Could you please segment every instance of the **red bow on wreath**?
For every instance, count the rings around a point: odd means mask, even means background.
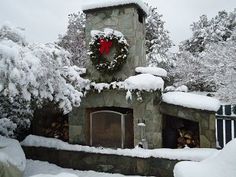
[[[112,41],[108,41],[102,38],[103,39],[99,39],[100,47],[100,49],[99,47],[100,54],[105,54],[103,53],[108,54],[110,53],[110,49],[112,45]]]

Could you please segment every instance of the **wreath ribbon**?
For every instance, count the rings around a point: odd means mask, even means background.
[[[99,50],[101,55],[105,53],[106,54],[108,55],[110,53],[110,49],[112,45],[112,41],[108,41],[104,39],[99,39],[100,46]]]

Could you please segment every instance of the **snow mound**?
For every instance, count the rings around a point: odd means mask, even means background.
[[[157,76],[163,77],[167,77],[167,71],[165,69],[157,67],[139,67],[135,68],[135,71],[138,73],[147,74],[151,74]]]
[[[74,151],[85,152],[103,154],[111,154],[125,156],[133,157],[148,158],[150,157],[161,158],[176,160],[183,160],[200,161],[209,157],[213,155],[219,151],[215,149],[201,148],[196,148],[174,149],[164,149],[166,148],[158,149],[151,149],[153,150],[139,148],[137,147],[133,149],[114,149],[98,147],[93,147],[78,145],[72,145],[57,139],[51,138],[47,138],[33,135],[29,135],[22,143],[21,141],[21,145],[25,146],[38,147],[42,147],[53,148],[63,150]]]
[[[6,164],[10,163],[12,165],[16,167],[21,171],[24,171],[26,164],[26,160],[25,155],[18,141],[12,139],[6,138],[0,135],[0,162],[2,162]]]
[[[146,90],[144,91],[159,90],[157,89],[163,90],[164,84],[164,82],[162,78],[154,76],[150,74],[138,74],[140,75],[132,76],[128,78],[124,81],[125,87],[125,89],[130,90]]]
[[[235,177],[236,175],[236,146],[236,139],[234,139],[226,145],[224,149],[218,153],[218,154],[200,162],[181,162],[177,163],[174,169],[174,176],[177,177]]]
[[[206,96],[198,95],[190,93],[178,92],[169,92],[162,95],[162,100],[167,103],[181,106],[191,108],[203,110],[213,111],[217,112],[220,107],[220,103],[219,100]]]
[[[88,2],[82,5],[82,9],[83,11],[95,9],[110,7],[118,6],[122,5],[135,4],[139,6],[147,15],[148,13],[148,8],[142,0],[100,0],[98,1]]]
[[[78,177],[78,176],[73,174],[67,173],[61,173],[56,175],[44,174],[40,174],[32,176],[30,177]]]
[[[176,88],[175,86],[168,86],[163,90],[166,92],[188,92],[188,87],[186,85],[182,85]]]

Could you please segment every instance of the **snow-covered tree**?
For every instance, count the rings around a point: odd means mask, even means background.
[[[178,53],[174,56],[176,60],[176,66],[172,68],[169,72],[170,77],[173,78],[174,86],[179,87],[177,86],[185,85],[192,91],[216,91],[215,83],[214,81],[209,79],[209,78],[205,72],[204,68],[206,67],[202,62],[200,58],[193,55],[189,52],[188,51],[184,51],[179,53]]]
[[[19,121],[23,116],[17,118],[15,114],[11,113],[12,108],[16,108],[15,112],[22,112],[29,110],[28,103],[31,107],[32,112],[36,106],[42,105],[46,102],[52,102],[64,111],[65,114],[72,110],[72,106],[78,106],[80,103],[80,99],[82,95],[81,91],[88,81],[81,78],[80,75],[84,70],[72,65],[70,59],[70,54],[55,44],[31,44],[27,43],[20,29],[4,25],[0,30],[0,96],[1,100],[0,113],[0,119],[4,119],[9,128],[10,122],[12,122],[11,129],[13,129],[15,123],[19,128],[22,121]],[[0,127],[5,126],[0,123]],[[0,134],[5,134],[1,132],[1,128],[0,129]],[[6,121],[7,118],[10,121]]]
[[[148,64],[151,65],[162,67],[166,69],[168,69],[167,67],[171,65],[171,64],[167,58],[167,53],[169,49],[173,44],[169,36],[169,32],[165,29],[164,25],[165,23],[162,19],[162,15],[159,14],[157,8],[149,6],[149,14],[146,20],[146,38],[147,56]]]
[[[213,18],[209,20],[208,19],[206,15],[201,15],[199,21],[195,22],[191,25],[191,29],[193,34],[191,38],[184,41],[182,43],[180,46],[181,51],[185,50],[190,52],[196,55],[201,52],[205,50],[206,46],[211,43],[216,43],[220,41],[225,41],[231,37],[232,33],[232,32],[236,27],[236,8],[234,11],[229,13],[225,11],[221,11]]]
[[[67,30],[65,35],[61,36],[59,36],[59,40],[58,45],[62,47],[71,53],[72,57],[72,60],[74,64],[80,67],[84,67],[87,53],[86,51],[85,32],[85,23],[86,19],[85,18],[85,14],[81,12],[77,12],[79,13],[74,13],[69,15],[69,18]]]
[[[195,91],[203,91],[216,92],[216,94],[222,101],[230,103],[235,103],[236,99],[236,54],[236,37],[235,39],[236,30],[233,30],[230,38],[226,41],[221,41],[216,43],[212,43],[208,44],[203,52],[196,56],[189,52],[183,51],[176,55],[176,67],[171,70],[171,74],[175,79],[175,83],[178,87],[178,85],[186,84],[190,90]]]
[[[208,81],[212,81],[215,83],[216,89],[216,95],[221,99],[226,102],[231,103],[235,103],[236,101],[236,54],[235,56],[236,50],[236,42],[235,38],[231,38],[231,39],[217,43],[217,44],[213,43],[207,47],[203,53],[199,56],[202,63],[204,67],[202,72],[207,79]]]

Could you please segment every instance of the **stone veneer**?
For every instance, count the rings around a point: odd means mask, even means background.
[[[101,172],[114,173],[118,173],[126,175],[137,175],[146,176],[169,177],[173,177],[173,171],[175,164],[179,161],[173,160],[157,158],[149,157],[151,158],[143,158],[124,156],[105,154],[100,154],[85,152],[60,150],[52,148],[38,147],[29,147],[23,146],[24,151],[27,159],[46,161],[57,165],[64,168],[69,168],[86,171],[91,170]]]
[[[203,148],[215,148],[216,146],[215,127],[215,112],[206,111],[204,110],[200,110],[179,106],[163,103],[161,103],[160,110],[160,112],[164,115],[168,115],[185,119],[200,123],[199,124],[200,143],[200,147]]]
[[[88,57],[86,66],[87,70],[87,77],[91,80],[99,82],[110,82],[116,80],[124,80],[128,77],[135,74],[135,68],[139,66],[145,66],[146,64],[145,36],[145,16],[141,14],[142,16],[143,23],[139,22],[138,6],[130,4],[132,5],[127,5],[115,7],[104,8],[84,11],[86,14],[86,38],[87,48],[89,47],[89,43],[91,39],[90,34],[91,30],[99,30],[103,31],[104,28],[110,28],[122,32],[130,45],[129,49],[129,53],[127,61],[119,72],[112,74],[106,75],[108,74],[102,74],[98,72]]]
[[[146,124],[146,137],[148,144],[148,148],[158,148],[162,147],[162,116],[159,111],[160,94],[161,93],[157,91],[152,93],[150,92],[143,92],[142,94],[143,102],[137,101],[137,97],[135,93],[133,95],[132,101],[127,101],[125,97],[127,92],[124,90],[105,90],[100,93],[94,92],[87,93],[86,98],[82,98],[81,106],[77,108],[74,108],[72,112],[69,116],[69,134],[70,140],[69,138],[70,143],[77,143],[83,145],[89,145],[89,132],[88,128],[89,126],[87,121],[88,117],[86,110],[88,108],[111,107],[117,107],[128,108],[133,109],[133,115],[134,121],[133,119],[134,126],[133,124],[134,138],[134,147],[140,142],[140,131],[138,125],[138,121],[144,119]]]

